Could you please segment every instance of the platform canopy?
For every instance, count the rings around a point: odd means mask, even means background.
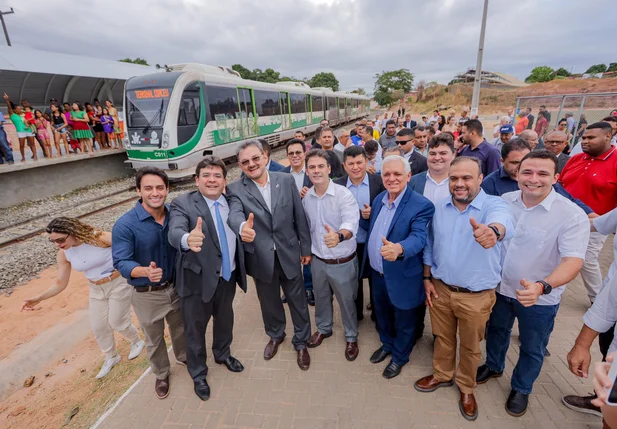
[[[85,57],[19,47],[0,46],[0,95],[5,92],[9,95],[12,101],[18,103],[25,98],[34,108],[44,108],[49,106],[49,99],[54,98],[61,102],[92,102],[96,97],[102,102],[109,98],[118,108],[122,109],[122,95],[125,81],[130,77],[157,72],[155,67],[139,65],[97,58]]]

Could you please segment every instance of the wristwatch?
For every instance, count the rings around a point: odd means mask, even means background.
[[[423,276],[423,280],[432,280],[432,276],[430,275],[426,276]]]
[[[338,234],[339,238],[339,242],[341,242],[345,241],[345,237],[344,234],[339,232]]]
[[[539,280],[535,282],[538,283],[542,285],[543,287],[543,294],[546,295],[550,294],[553,288],[552,287],[549,283],[543,280]]]
[[[497,241],[499,241],[501,238],[501,234],[498,228],[493,225],[488,225],[489,228],[495,233],[497,237]]]

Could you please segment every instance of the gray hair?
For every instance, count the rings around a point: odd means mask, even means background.
[[[237,147],[236,152],[236,157],[238,157],[240,153],[241,152],[246,149],[252,146],[258,148],[261,153],[264,154],[264,150],[262,144],[258,141],[254,139],[253,140],[249,140],[242,143]]]
[[[510,118],[511,117],[503,115],[505,116],[500,117],[500,122],[509,123],[510,119]]]
[[[383,174],[384,168],[386,164],[393,162],[401,162],[403,165],[406,173],[410,173],[411,172],[411,168],[409,163],[404,157],[397,155],[388,155],[383,159],[382,166],[382,176]]]

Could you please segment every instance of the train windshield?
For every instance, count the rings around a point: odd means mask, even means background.
[[[159,127],[163,126],[172,90],[171,88],[145,88],[143,89],[134,89],[126,91],[127,126],[132,128]]]

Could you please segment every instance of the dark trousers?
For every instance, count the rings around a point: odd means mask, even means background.
[[[191,295],[180,299],[186,343],[188,371],[193,380],[205,379],[208,372],[205,336],[208,323],[212,316],[213,320],[213,334],[212,351],[216,362],[224,362],[230,355],[230,348],[233,338],[234,315],[232,306],[236,290],[235,277],[232,273],[231,282],[220,278],[214,295],[209,302],[203,302],[201,295]]]
[[[488,325],[486,341],[486,351],[487,355],[486,364],[492,371],[501,372],[505,369],[506,354],[509,346],[511,333],[515,318],[518,319],[520,346],[519,357],[513,372],[511,380],[512,389],[524,394],[531,394],[533,384],[539,375],[544,361],[544,353],[554,326],[554,322],[560,305],[536,305],[526,308],[515,299],[497,293],[495,305],[492,310]]]
[[[9,146],[6,133],[4,130],[3,126],[0,126],[0,164],[4,164],[4,158],[8,162],[14,162],[14,159],[11,148]]]
[[[360,266],[359,272],[365,274],[359,276],[357,294],[355,301],[356,309],[358,320],[362,320],[364,312],[364,279],[368,277],[369,287],[369,299],[370,303],[373,308],[372,287],[373,289],[372,270],[368,258],[366,258],[364,270]],[[364,254],[366,243],[357,243],[357,253],[360,264]],[[374,310],[371,310],[372,318],[374,314]]]
[[[615,326],[614,326],[607,331],[599,334],[599,346],[601,353],[603,357],[603,362],[606,361],[606,357],[611,344],[614,338],[614,334]]]
[[[377,328],[383,350],[392,353],[392,361],[399,365],[404,365],[409,361],[409,357],[415,344],[416,338],[415,334],[416,330],[416,322],[418,317],[418,313],[425,304],[423,303],[418,307],[406,310],[399,309],[392,303],[386,289],[385,278],[373,270],[373,290],[372,292],[374,309],[377,321]]]
[[[275,262],[273,276],[269,283],[255,279],[257,293],[260,304],[266,334],[273,340],[282,341],[285,337],[286,319],[284,307],[280,298],[281,287],[287,300],[294,328],[294,335],[292,343],[296,349],[305,348],[311,332],[310,320],[306,295],[303,285],[302,273],[289,280],[285,275],[275,253]]]
[[[313,286],[311,268],[310,264],[303,266],[303,274],[304,288],[307,292],[309,290],[313,291]]]

